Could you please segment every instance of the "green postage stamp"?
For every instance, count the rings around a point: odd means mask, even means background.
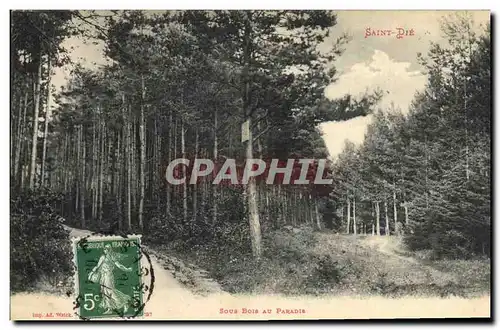
[[[116,236],[92,236],[73,240],[74,260],[76,268],[75,275],[75,288],[76,298],[74,308],[79,317],[84,319],[101,318],[131,318],[143,315],[144,302],[143,295],[145,287],[142,277],[147,268],[141,268],[141,260],[142,254],[140,244],[140,236],[130,236],[126,237]]]

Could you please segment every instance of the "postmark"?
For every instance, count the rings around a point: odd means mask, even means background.
[[[75,299],[74,304],[75,314],[82,319],[125,318],[143,317],[145,304],[151,295],[154,284],[154,276],[149,256],[145,252],[141,246],[140,235],[118,236],[93,236],[72,239],[73,246],[75,270]]]

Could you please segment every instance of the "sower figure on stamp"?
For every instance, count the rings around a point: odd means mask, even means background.
[[[105,311],[104,314],[111,314],[113,310],[123,310],[125,314],[128,309],[131,298],[127,295],[115,288],[115,280],[113,272],[116,267],[127,272],[131,272],[132,268],[126,267],[120,263],[119,259],[121,259],[122,255],[113,251],[108,243],[104,248],[104,253],[100,258],[97,265],[92,270],[89,274],[88,279],[93,282],[100,284],[102,298],[100,305]]]

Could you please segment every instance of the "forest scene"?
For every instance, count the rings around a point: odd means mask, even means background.
[[[324,10],[180,11],[118,10],[108,11],[24,10],[10,12],[10,263],[12,306],[34,293],[57,296],[71,304],[73,267],[70,240],[76,233],[139,234],[164,273],[159,274],[193,295],[213,293],[298,296],[378,296],[389,298],[412,296],[471,299],[490,295],[491,219],[491,110],[491,35],[489,21],[479,27],[465,11],[449,15],[438,24],[442,42],[426,42],[427,52],[412,54],[422,71],[424,88],[413,93],[407,110],[383,100],[401,91],[372,86],[361,92],[328,97],[328,86],[342,85],[341,61],[352,55],[346,50],[356,37],[342,33],[342,13]],[[212,184],[215,173],[193,184],[170,185],[165,178],[168,163],[178,158],[213,160],[217,165],[233,158],[239,165],[248,159],[276,159],[285,164],[288,159],[327,159],[325,176],[333,181],[330,185],[271,184],[250,178],[247,184]],[[336,155],[329,148],[324,123],[335,122],[349,135],[350,122],[369,119],[361,142],[345,140]],[[101,63],[81,62],[73,54],[77,43],[92,48]],[[67,73],[59,87],[54,84],[61,69]],[[245,141],[241,140],[243,123],[250,127]]]

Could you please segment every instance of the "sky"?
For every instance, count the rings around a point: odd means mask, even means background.
[[[342,32],[350,34],[351,40],[347,45],[344,53],[335,64],[342,72],[338,81],[326,88],[325,93],[330,98],[340,97],[346,94],[358,95],[368,90],[379,88],[390,93],[385,94],[379,105],[383,109],[388,109],[392,103],[406,114],[415,93],[425,87],[427,77],[417,60],[417,53],[426,54],[429,50],[431,42],[444,44],[444,39],[440,30],[440,21],[454,12],[438,11],[344,11],[338,13],[338,26]],[[358,144],[363,142],[366,129],[373,116],[355,118],[344,122],[333,122],[323,123],[320,127],[324,133],[323,137],[331,156],[334,157],[342,151],[346,139]],[[481,29],[480,25],[488,22],[490,18],[489,11],[475,11],[470,13],[477,29]],[[375,36],[371,35],[365,38],[367,28],[370,28],[370,34],[375,30],[392,30],[396,32],[389,36]],[[397,39],[398,27],[408,31],[413,29],[413,35]]]
[[[406,113],[416,92],[424,88],[427,80],[427,76],[417,60],[417,53],[427,54],[431,43],[445,43],[440,28],[440,20],[454,14],[448,11],[338,11],[337,16],[337,25],[331,29],[331,36],[320,47],[327,47],[345,32],[351,39],[344,48],[344,53],[333,63],[339,72],[339,79],[325,89],[325,95],[329,98],[335,98],[350,94],[356,96],[376,88],[390,92],[385,94],[379,105],[383,109],[389,109],[392,104]],[[332,158],[341,152],[346,140],[359,144],[363,142],[366,129],[372,119],[371,115],[342,122],[328,122],[320,125],[326,145]],[[72,60],[81,62],[85,65],[102,64],[106,61],[102,54],[102,45],[85,44],[79,39],[68,39],[64,45],[69,49],[71,45],[73,49],[70,54]],[[491,14],[487,11],[470,11],[477,30],[489,21]],[[63,85],[69,76],[69,68],[57,70],[52,80],[57,89]],[[388,30],[393,32],[382,35],[379,30]],[[404,31],[405,37],[397,38],[398,33]]]

